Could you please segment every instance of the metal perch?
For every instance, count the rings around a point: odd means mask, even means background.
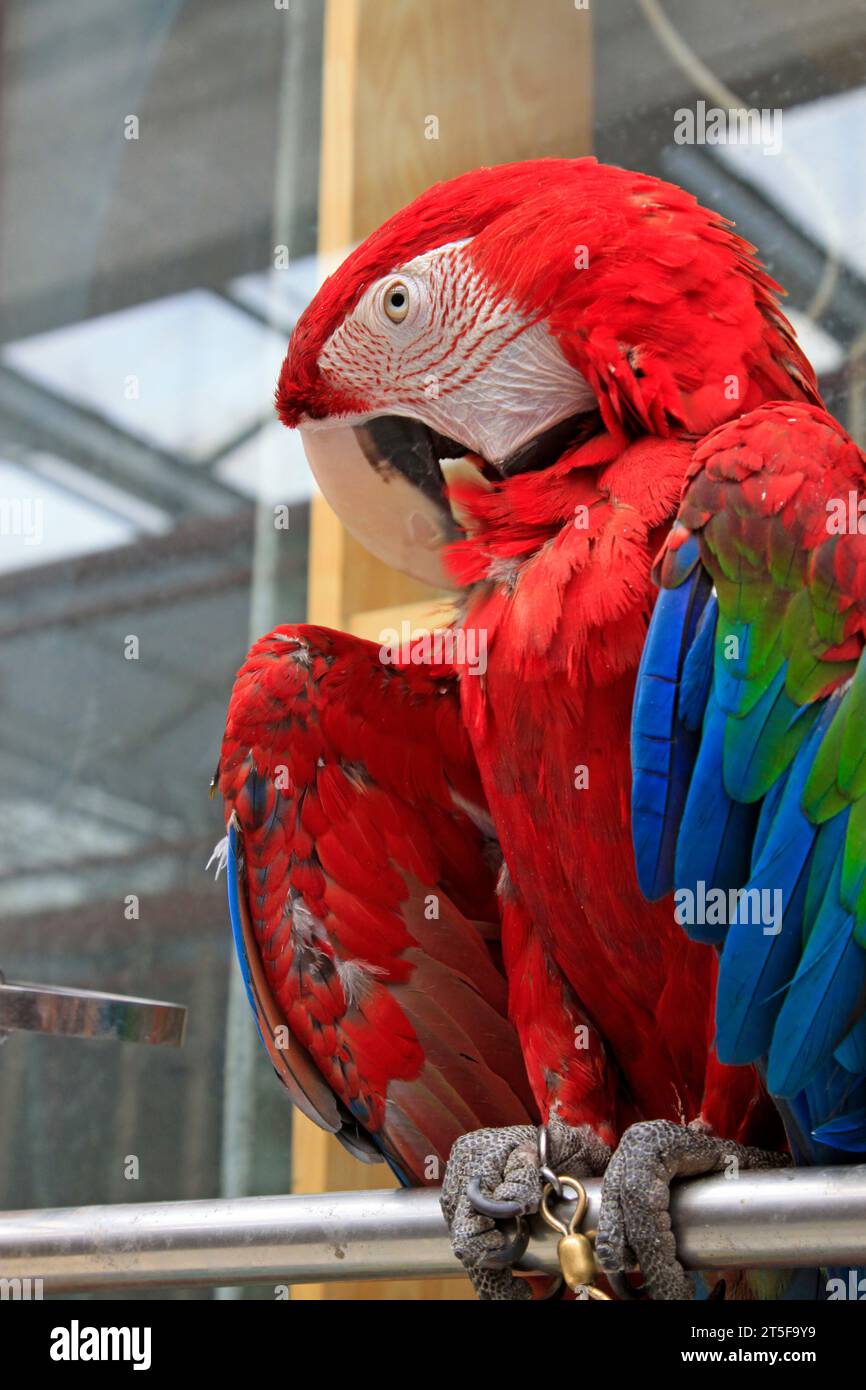
[[[0,1280],[42,1278],[45,1293],[141,1286],[222,1286],[250,1283],[284,1284],[393,1277],[432,1277],[458,1273],[439,1208],[437,1190],[359,1192],[20,1211],[0,1214]],[[672,1201],[673,1224],[683,1262],[692,1269],[866,1264],[866,1165],[855,1167],[745,1172],[735,1179],[715,1176],[676,1185]],[[540,1222],[536,1225],[523,1267],[553,1271],[558,1269],[554,1234]],[[592,1230],[597,1222],[600,1181],[585,1182],[589,1203],[584,1229]]]

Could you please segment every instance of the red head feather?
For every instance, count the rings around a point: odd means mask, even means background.
[[[487,283],[517,308],[547,322],[567,358],[593,387],[609,430],[666,434],[671,428],[700,433],[770,397],[818,399],[814,376],[777,304],[777,287],[727,221],[701,207],[689,193],[653,177],[606,166],[590,158],[537,160],[477,170],[431,188],[369,236],[325,282],[295,328],[275,395],[283,423],[295,427],[302,415],[318,418],[377,406],[334,390],[318,371],[322,347],[372,282],[422,253],[453,241],[471,238],[470,259]]]

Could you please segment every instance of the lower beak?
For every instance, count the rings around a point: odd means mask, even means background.
[[[440,588],[456,588],[442,563],[442,549],[461,535],[445,498],[444,481],[432,431],[416,420],[386,415],[358,425],[301,426],[300,433],[309,465],[326,499],[353,537],[383,562],[422,581]]]

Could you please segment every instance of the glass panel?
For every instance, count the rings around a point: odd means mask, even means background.
[[[866,12],[858,0],[831,0],[817,8],[804,0],[767,0],[757,5],[741,0],[720,7],[709,0],[618,0],[613,5],[593,6],[596,152],[600,159],[659,174],[693,191],[702,202],[731,218],[790,296],[785,307],[818,374],[829,407],[861,442],[866,438],[864,300],[866,262]],[[737,138],[733,143],[714,143],[712,112],[741,107],[753,113],[749,127],[728,127]],[[694,114],[694,139],[683,139],[691,129],[684,113]]]
[[[0,967],[7,978],[119,991],[188,1004],[187,1042],[181,1051],[15,1033],[0,1050],[0,1208],[191,1198],[226,1192],[285,1191],[290,1183],[290,1108],[258,1043],[245,1002],[238,1008],[224,894],[204,867],[222,831],[220,807],[207,799],[233,677],[253,631],[304,617],[309,479],[295,440],[272,415],[272,388],[289,332],[315,278],[322,10],[144,0],[133,7],[106,0],[22,2],[5,6],[0,105],[3,329],[0,351],[0,617],[0,782],[8,814],[0,848]],[[275,504],[289,505],[289,530],[275,528]]]
[[[115,990],[188,1004],[188,1041],[180,1052],[15,1033],[0,1050],[0,1209],[286,1191],[290,1183],[290,1111],[257,1040],[232,960],[223,890],[204,869],[222,829],[219,807],[207,799],[233,677],[252,635],[304,616],[310,481],[296,440],[273,419],[273,379],[291,327],[315,287],[324,1],[174,0],[7,0],[0,32],[0,638],[0,775],[5,815],[0,850],[0,967],[7,978]],[[575,23],[591,24],[595,154],[678,181],[733,220],[790,294],[789,309],[833,409],[862,442],[866,437],[863,360],[866,343],[866,14],[861,0],[611,0],[589,7],[575,0]],[[679,137],[684,116],[739,105],[768,113],[753,142],[728,145]],[[365,81],[389,90],[413,41],[412,10],[441,0],[403,0],[393,6],[394,43],[370,56]],[[365,206],[364,158],[357,159],[356,203]],[[471,53],[471,66],[498,64],[496,49]],[[289,530],[274,526],[274,505],[289,505]]]

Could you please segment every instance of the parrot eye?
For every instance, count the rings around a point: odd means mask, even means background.
[[[401,323],[407,316],[410,305],[409,289],[406,283],[400,280],[395,280],[388,285],[384,292],[383,299],[383,307],[386,315],[393,323]]]

